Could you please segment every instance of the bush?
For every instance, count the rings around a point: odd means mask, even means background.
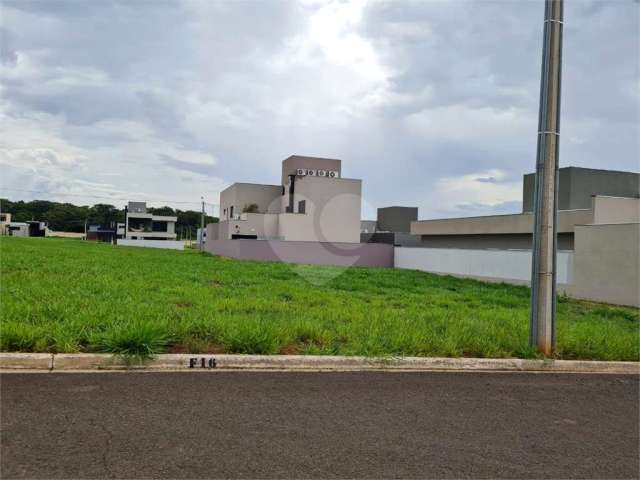
[[[162,353],[169,342],[169,337],[166,333],[166,326],[150,321],[135,321],[128,324],[118,324],[113,327],[95,335],[91,340],[92,347],[101,352],[112,353],[119,355],[130,357],[136,357],[142,359],[150,357],[155,354]]]

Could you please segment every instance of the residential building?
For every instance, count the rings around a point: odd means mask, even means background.
[[[210,253],[234,258],[306,264],[391,267],[393,263],[393,246],[386,244],[360,244],[361,180],[342,177],[342,160],[294,155],[287,158],[282,163],[280,184],[267,185],[242,183],[233,184],[220,194],[220,222],[208,224],[205,250]]]
[[[3,225],[3,235],[21,237],[29,237],[29,224],[25,222],[8,222]]]
[[[573,297],[616,304],[640,306],[640,175],[632,172],[616,172],[569,167],[560,169],[558,198],[557,229],[558,252],[555,271],[559,290]],[[530,174],[524,176],[523,212],[519,214],[415,221],[411,225],[411,232],[421,238],[421,248],[398,248],[395,252],[394,263],[396,267],[418,269],[438,273],[515,283],[528,283],[531,277],[531,252],[534,215],[532,214],[534,178]]]
[[[87,226],[86,240],[93,241],[98,241],[112,243],[116,243],[118,238],[123,238],[125,230],[125,223],[111,222],[108,226],[95,224]]]
[[[0,235],[27,237],[31,236],[34,237],[43,237],[47,235],[48,231],[46,222],[35,221],[17,222],[12,222],[12,215],[5,212],[0,214]]]
[[[220,222],[211,226],[212,239],[245,239],[326,242],[360,243],[361,180],[342,178],[342,160],[293,155],[282,161],[281,184],[263,184],[235,183],[220,193]]]
[[[124,239],[135,240],[175,240],[177,237],[175,230],[175,225],[177,221],[177,216],[166,216],[147,213],[146,202],[129,202],[126,211],[126,216],[124,234]]]
[[[46,222],[38,221],[27,221],[28,226],[29,230],[29,237],[43,237],[47,236],[48,227]]]
[[[574,167],[560,168],[559,177],[557,229],[559,250],[574,250],[576,226],[615,223],[640,222],[640,174],[629,172],[615,172]],[[489,249],[530,249],[532,243],[534,174],[526,174],[523,180],[523,212],[515,214],[412,221],[410,232],[421,237],[422,246],[434,248]]]
[[[9,213],[3,212],[1,213],[0,214],[0,235],[8,235],[9,233],[8,226],[11,222],[13,216]]]

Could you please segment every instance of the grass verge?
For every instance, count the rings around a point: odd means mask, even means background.
[[[218,353],[295,354],[450,356],[536,358],[536,352],[528,346],[529,288],[433,275],[422,272],[394,269],[314,267],[261,262],[243,262],[195,253],[116,246],[71,240],[2,237],[0,243],[0,349],[4,351],[66,352],[105,352],[142,357],[164,352]],[[559,298],[557,359],[638,360],[640,356],[640,314],[638,310]]]

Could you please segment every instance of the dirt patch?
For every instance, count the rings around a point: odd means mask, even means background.
[[[180,308],[189,308],[193,306],[193,302],[184,300],[185,301],[180,301],[176,302],[176,306],[177,306]]]
[[[297,355],[302,353],[302,350],[298,344],[288,344],[288,345],[281,347],[279,351],[279,354],[286,355]]]

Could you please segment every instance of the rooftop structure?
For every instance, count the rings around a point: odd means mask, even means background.
[[[627,172],[575,167],[565,167],[559,169],[558,210],[564,210],[587,209],[591,208],[591,196],[602,196],[636,198],[640,197],[640,174],[632,172]],[[523,176],[523,212],[532,212],[534,200],[535,174],[531,173]]]
[[[377,217],[376,221],[366,220],[361,221],[361,243],[384,243],[397,246],[419,246],[421,240],[420,236],[410,234],[411,222],[417,220],[418,216],[418,207],[393,206],[377,208]]]

